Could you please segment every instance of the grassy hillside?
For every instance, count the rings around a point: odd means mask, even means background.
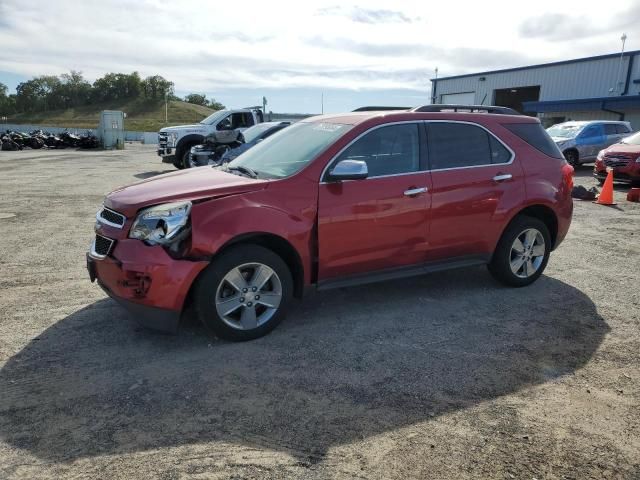
[[[97,128],[100,110],[123,110],[127,115],[125,122],[125,130],[154,132],[165,126],[178,125],[197,122],[214,112],[209,108],[180,101],[170,101],[168,107],[168,123],[165,123],[165,103],[151,103],[136,100],[121,104],[105,104],[86,106],[64,110],[55,110],[47,112],[17,114],[8,118],[8,123],[32,124],[51,126],[75,128]]]

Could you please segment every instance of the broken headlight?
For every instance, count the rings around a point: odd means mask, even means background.
[[[129,233],[129,238],[139,239],[150,245],[166,245],[171,243],[177,239],[183,237],[182,232],[186,231],[192,204],[188,202],[180,202],[170,203],[154,206],[140,211]]]

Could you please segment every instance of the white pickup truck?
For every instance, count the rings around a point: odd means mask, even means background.
[[[158,135],[158,154],[164,163],[172,163],[177,169],[182,169],[188,166],[188,158],[191,147],[203,143],[204,137],[215,132],[228,132],[229,136],[237,137],[239,133],[248,128],[264,121],[264,116],[260,107],[250,107],[242,109],[222,110],[216,112],[196,124],[161,128]]]

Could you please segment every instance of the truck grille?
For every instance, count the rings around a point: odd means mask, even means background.
[[[160,132],[158,135],[158,143],[160,148],[164,148],[167,146],[168,140],[168,134],[164,132]]]
[[[93,247],[93,252],[94,256],[101,257],[101,258],[105,257],[110,253],[115,242],[115,240],[110,239],[97,234],[95,240]]]
[[[103,206],[103,209],[99,212],[98,216],[98,220],[104,223],[120,228],[124,225],[126,218],[125,216],[121,214],[107,208]]]

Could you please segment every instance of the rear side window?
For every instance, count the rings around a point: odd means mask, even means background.
[[[429,148],[429,159],[433,170],[452,168],[459,168],[504,163],[508,163],[511,158],[511,153],[495,138],[485,130],[475,125],[460,123],[433,122],[428,124],[428,133],[427,140]]]
[[[336,163],[343,160],[357,160],[366,161],[369,177],[415,172],[419,170],[419,136],[417,124],[399,124],[374,129],[355,142],[341,154]]]
[[[630,132],[630,131],[625,125],[619,124],[617,124],[615,125],[616,129],[616,133],[621,134],[626,134]]]
[[[612,124],[606,124],[605,123],[604,128],[605,135],[616,135],[617,133],[616,125]]]
[[[564,157],[555,143],[544,129],[540,123],[516,123],[514,124],[504,124],[502,125],[527,143],[541,152],[553,158],[564,159]]]

